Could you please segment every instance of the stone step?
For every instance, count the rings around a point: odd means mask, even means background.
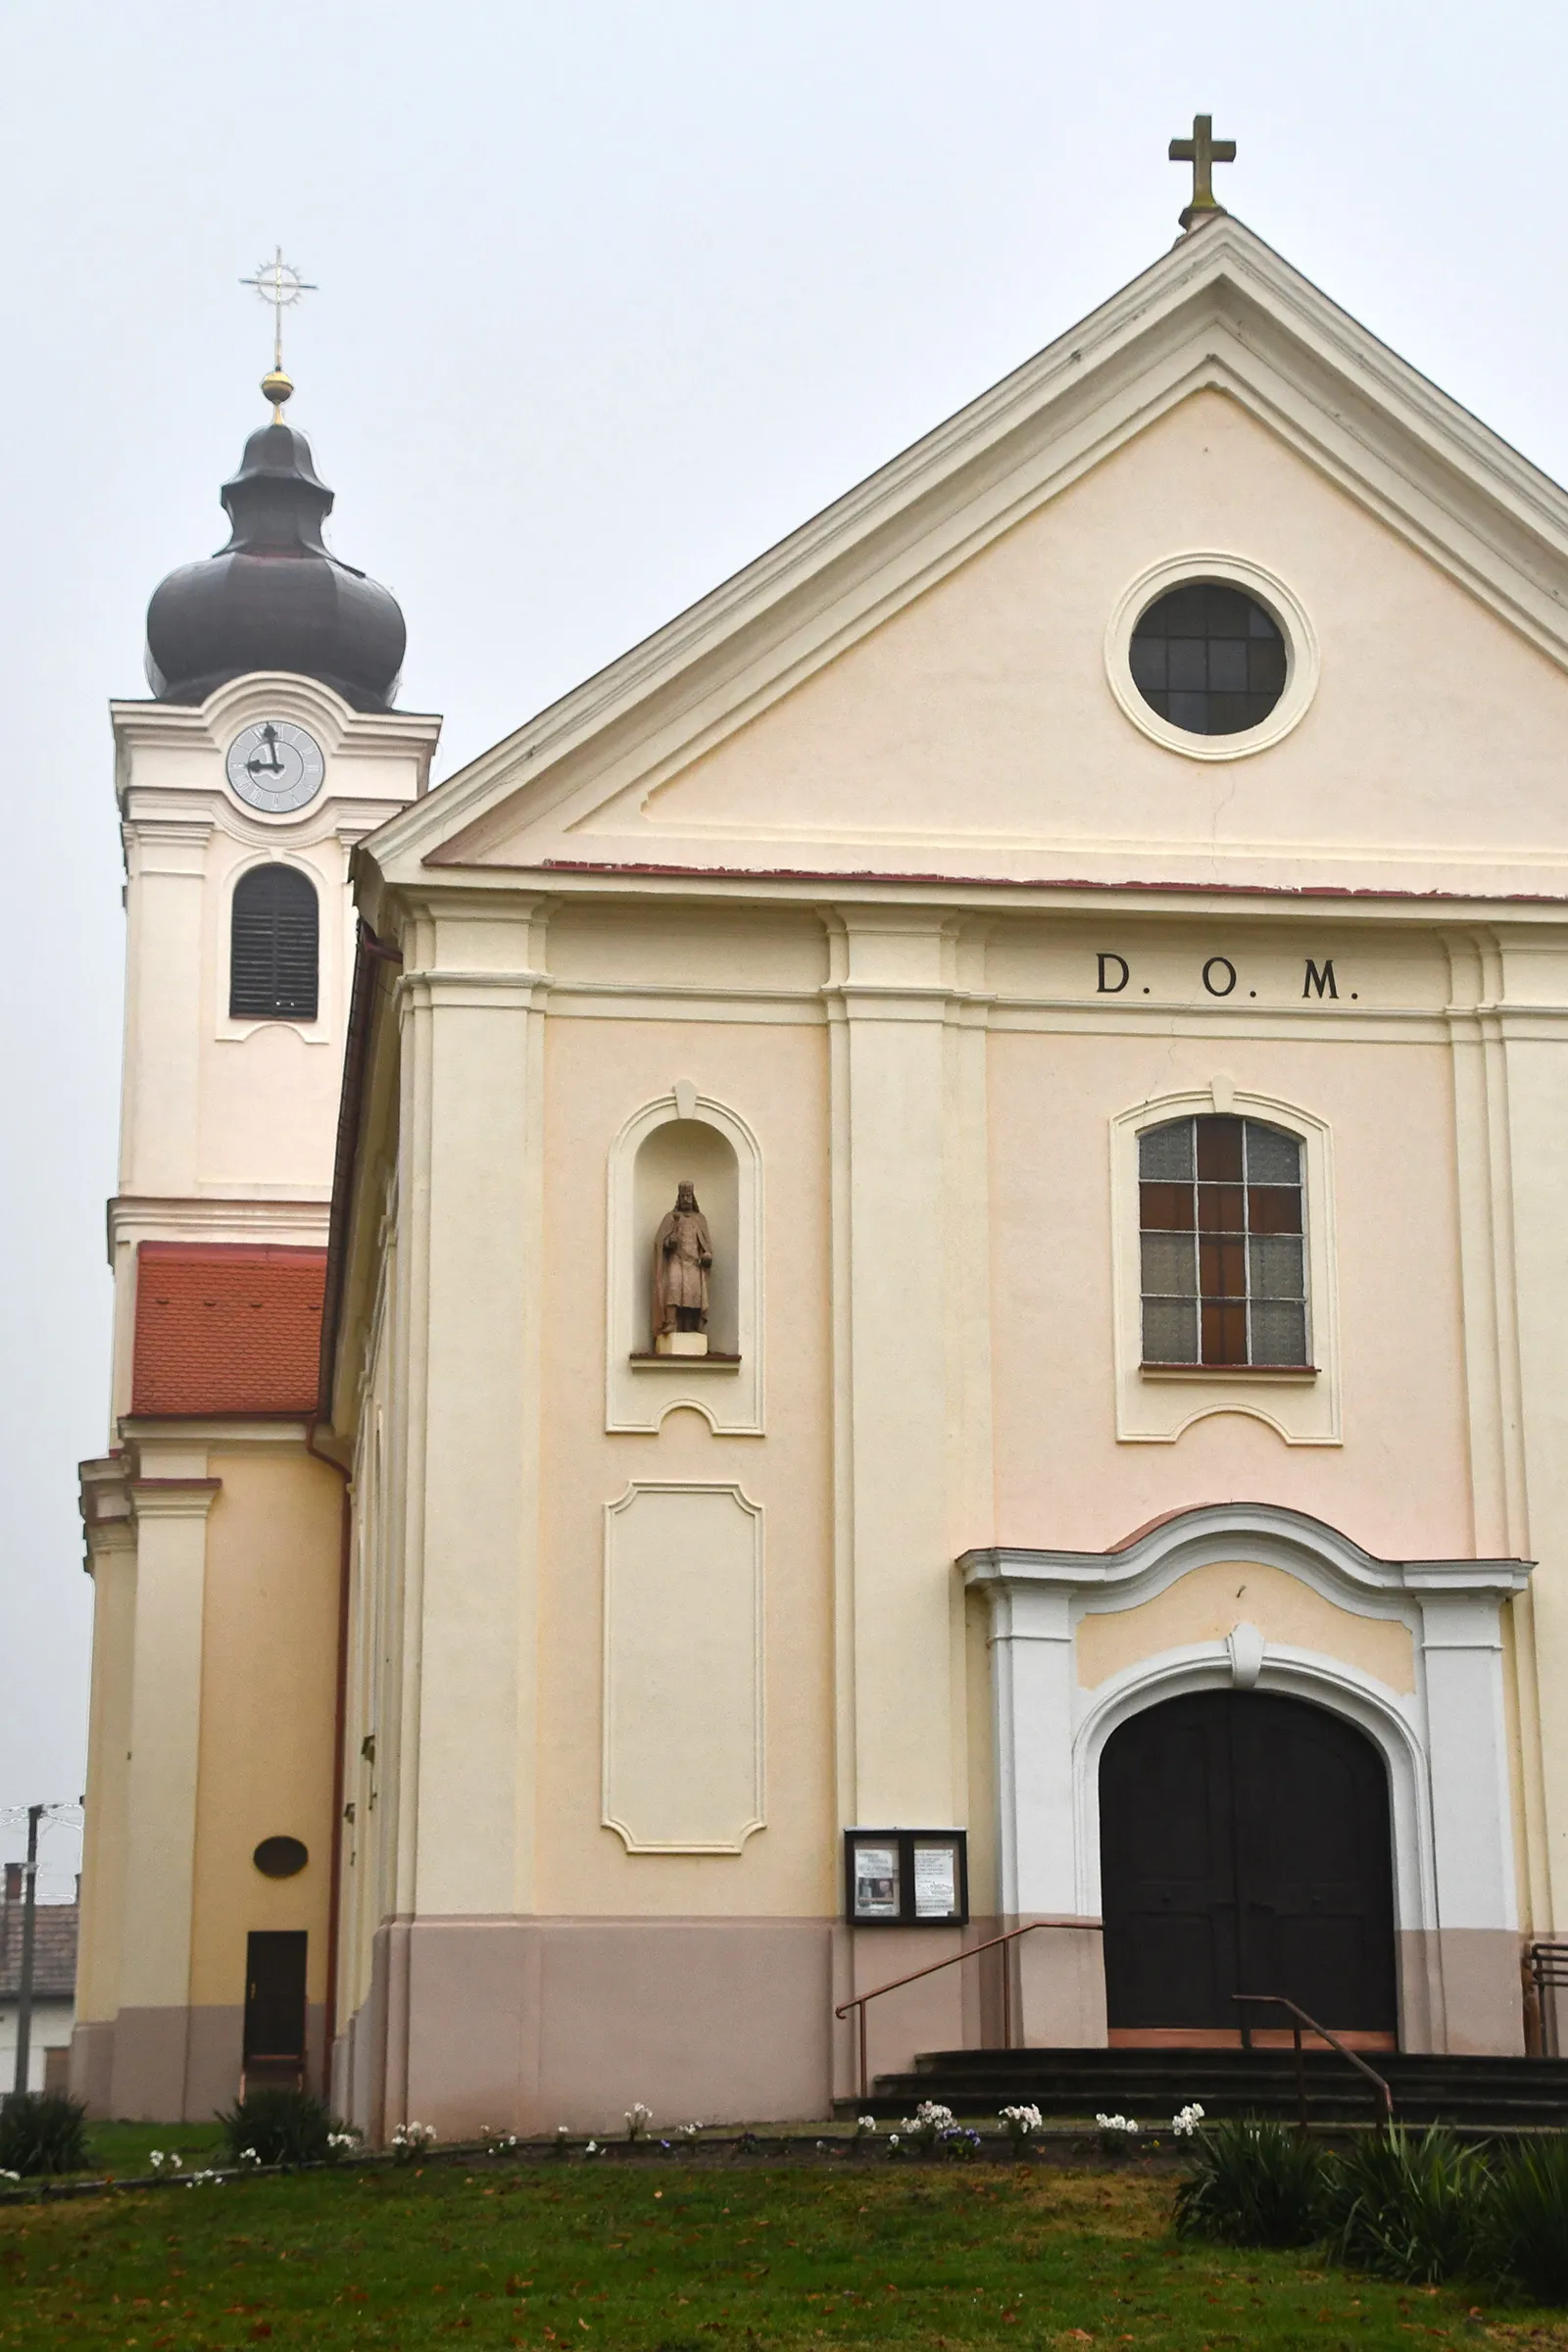
[[[1165,2122],[1178,2108],[1196,2099],[1213,2117],[1251,2113],[1294,2117],[1298,2107],[1296,2064],[1292,2050],[1110,2049],[966,2050],[921,2053],[910,2073],[877,2076],[869,2098],[837,2100],[837,2111],[899,2119],[929,2098],[964,2115],[991,2114],[1004,2104],[1034,2104],[1049,2116],[1079,2118],[1102,2112],[1125,2112],[1150,2125]],[[1415,2123],[1447,2120],[1474,2128],[1568,2128],[1568,2060],[1392,2052],[1367,2054],[1368,2063],[1390,2082],[1398,2118]],[[1308,2114],[1318,2121],[1373,2121],[1382,2110],[1375,2086],[1331,2051],[1303,2053]]]

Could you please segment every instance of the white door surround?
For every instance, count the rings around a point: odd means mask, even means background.
[[[1154,1522],[1105,1553],[998,1547],[967,1551],[958,1562],[966,1584],[989,1603],[998,1811],[999,1907],[1009,1922],[1041,1915],[1098,1920],[1101,1911],[1099,1768],[1104,1741],[1128,1716],[1186,1690],[1248,1687],[1300,1697],[1346,1717],[1373,1739],[1389,1769],[1396,1927],[1401,1942],[1407,2046],[1452,2046],[1443,2023],[1444,1939],[1502,1936],[1488,1969],[1516,1968],[1517,1904],[1502,1665],[1502,1603],[1527,1586],[1533,1563],[1514,1559],[1378,1560],[1337,1530],[1297,1511],[1269,1504],[1227,1503],[1187,1508]],[[1399,1691],[1348,1659],[1265,1639],[1244,1616],[1221,1637],[1157,1650],[1085,1688],[1078,1682],[1079,1631],[1087,1617],[1132,1609],[1165,1592],[1189,1572],[1221,1561],[1280,1569],[1353,1617],[1391,1620],[1409,1629],[1414,1689]]]

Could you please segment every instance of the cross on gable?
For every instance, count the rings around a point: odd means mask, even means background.
[[[1198,114],[1194,119],[1192,137],[1172,139],[1169,146],[1169,160],[1190,163],[1193,167],[1194,181],[1192,199],[1179,216],[1182,229],[1189,229],[1205,215],[1225,212],[1213,194],[1211,174],[1213,164],[1234,162],[1237,152],[1236,141],[1229,139],[1214,140],[1212,133],[1212,117]]]

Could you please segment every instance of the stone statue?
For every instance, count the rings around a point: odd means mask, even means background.
[[[708,1222],[699,1209],[693,1184],[680,1182],[674,1208],[662,1218],[655,1240],[652,1296],[652,1322],[656,1353],[706,1354],[708,1350],[709,1276],[712,1261],[712,1247]]]

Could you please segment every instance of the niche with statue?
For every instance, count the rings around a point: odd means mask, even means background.
[[[674,1119],[657,1128],[644,1141],[637,1154],[634,1191],[636,1241],[633,1251],[647,1272],[646,1325],[637,1353],[738,1361],[736,1250],[738,1174],[735,1152],[722,1134],[699,1120]]]
[[[647,1103],[627,1121],[612,1148],[609,1167],[607,1428],[654,1430],[673,1407],[691,1404],[717,1430],[759,1432],[761,1426],[761,1162],[756,1138],[744,1119],[683,1079],[667,1096]]]

